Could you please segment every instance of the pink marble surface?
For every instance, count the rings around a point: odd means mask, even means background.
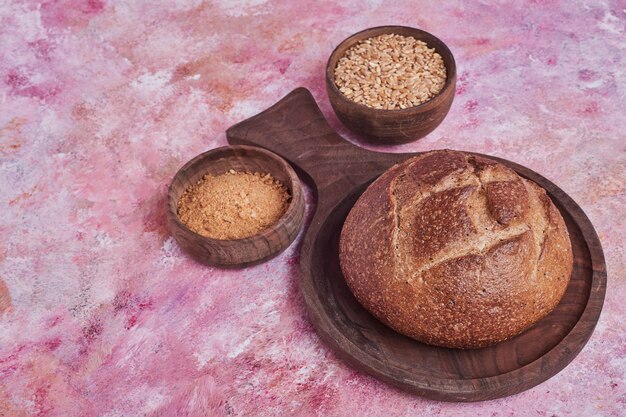
[[[496,2],[434,1],[313,2],[278,0],[213,1],[179,0],[169,2],[81,0],[35,2],[0,0],[0,311],[0,415],[74,416],[199,415],[550,416],[622,416],[626,414],[625,267],[626,220],[625,51],[625,3],[621,1],[500,1]],[[392,150],[417,151],[448,147],[492,154],[522,163],[557,183],[584,208],[603,242],[610,279],[603,315],[588,345],[564,371],[540,386],[510,398],[475,404],[438,403],[408,395],[346,366],[320,342],[308,321],[298,287],[297,244],[269,263],[239,271],[226,271],[197,264],[182,253],[165,228],[165,189],[179,166],[199,152],[225,144],[225,128],[269,106],[298,85],[310,88],[332,125],[353,140],[332,114],[324,89],[322,68],[335,45],[352,32],[382,24],[405,24],[425,29],[445,40],[456,56],[459,76],[457,95],[449,116],[438,129],[422,141]]]

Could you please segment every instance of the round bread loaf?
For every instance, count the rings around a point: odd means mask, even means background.
[[[457,348],[480,348],[499,342],[521,333],[553,310],[564,294],[572,272],[573,258],[568,232],[563,219],[543,188],[519,176],[512,170],[492,160],[454,151],[445,150],[424,153],[392,167],[371,184],[352,208],[344,224],[340,239],[340,263],[346,281],[359,302],[377,318],[400,333],[429,344]]]

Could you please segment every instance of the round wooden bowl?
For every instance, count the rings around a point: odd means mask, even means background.
[[[328,61],[326,69],[326,86],[330,102],[339,119],[347,128],[364,136],[369,139],[380,143],[389,144],[407,143],[421,138],[431,132],[443,121],[451,106],[455,95],[456,79],[456,69],[454,57],[449,49],[441,40],[429,33],[415,28],[400,26],[382,26],[364,30],[353,35],[341,42],[332,53]],[[339,60],[349,48],[361,41],[382,34],[396,34],[413,37],[424,42],[442,56],[446,68],[447,78],[444,87],[435,97],[420,105],[405,109],[391,110],[375,109],[352,101],[341,93],[334,82],[334,72]]]
[[[289,164],[279,156],[262,148],[241,145],[221,147],[208,151],[197,156],[184,165],[173,178],[168,191],[168,227],[173,236],[181,247],[198,261],[209,264],[227,267],[242,267],[257,264],[272,258],[287,248],[295,238],[299,231],[303,221],[305,204],[299,179]],[[275,223],[256,235],[247,238],[230,240],[221,240],[205,237],[191,230],[181,222],[177,212],[178,201],[186,189],[207,174],[219,175],[227,172],[231,169],[236,171],[269,173],[287,188],[291,198],[288,208],[282,217]]]

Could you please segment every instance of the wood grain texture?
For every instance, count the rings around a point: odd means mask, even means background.
[[[257,147],[243,146],[233,146],[214,149],[199,155],[183,166],[174,177],[168,191],[168,226],[172,234],[181,247],[197,260],[205,263],[227,267],[242,267],[260,263],[278,254],[288,247],[298,233],[303,222],[304,210],[304,199],[299,179],[291,167],[283,159],[271,152]],[[194,184],[206,174],[220,175],[232,169],[236,171],[269,173],[286,187],[292,199],[285,213],[277,222],[258,234],[247,238],[232,240],[218,240],[199,235],[188,228],[180,221],[177,212],[177,204],[182,194],[190,185]]]
[[[574,258],[574,268],[571,281],[562,300],[553,312],[520,335],[491,347],[474,350],[461,350],[436,347],[420,343],[397,333],[378,321],[359,304],[348,289],[339,267],[338,242],[343,223],[354,202],[373,180],[392,165],[416,154],[386,154],[367,151],[346,142],[329,127],[310,93],[306,89],[298,88],[269,109],[230,128],[226,134],[230,143],[262,146],[275,152],[299,167],[309,177],[317,193],[318,205],[304,240],[301,259],[301,288],[311,321],[322,339],[340,356],[355,367],[380,379],[410,392],[433,399],[452,401],[478,401],[508,396],[528,389],[555,375],[574,359],[592,334],[602,308],[606,286],[606,269],[603,252],[597,235],[587,216],[571,198],[554,184],[535,172],[518,164],[498,158],[490,157],[540,185],[547,191],[564,218],[570,235]]]
[[[453,102],[456,88],[456,67],[454,58],[451,51],[440,39],[429,33],[415,28],[400,26],[382,26],[364,30],[353,35],[341,42],[332,53],[327,63],[326,70],[326,88],[330,102],[338,117],[346,127],[362,135],[371,141],[389,144],[394,143],[405,143],[420,139],[435,129],[443,120],[447,114]],[[400,110],[389,110],[375,109],[353,102],[341,93],[334,82],[334,72],[339,60],[349,48],[361,41],[378,35],[390,33],[413,37],[418,40],[424,41],[430,48],[434,48],[442,57],[446,67],[447,77],[444,87],[437,95],[430,100],[420,105]]]

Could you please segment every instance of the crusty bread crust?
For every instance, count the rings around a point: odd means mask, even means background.
[[[534,183],[518,176],[514,171],[492,160],[454,151],[445,150],[429,152],[407,160],[391,168],[370,185],[351,210],[343,226],[340,241],[340,263],[346,281],[359,302],[376,317],[397,331],[424,343],[456,348],[478,348],[494,344],[519,334],[552,311],[563,296],[572,272],[573,258],[569,236],[563,218],[543,189]]]

